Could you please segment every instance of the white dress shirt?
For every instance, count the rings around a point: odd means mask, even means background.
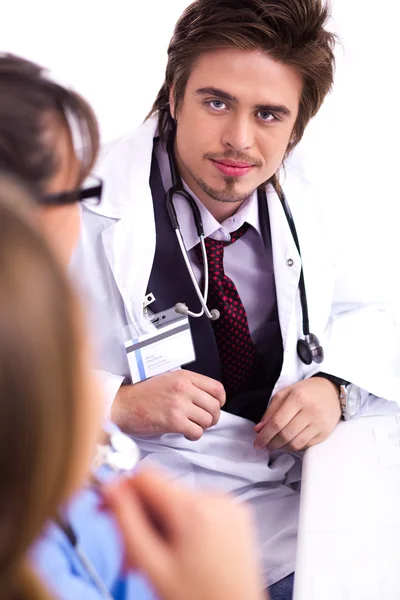
[[[234,215],[219,223],[183,181],[184,188],[191,194],[198,205],[203,223],[205,237],[223,241],[231,241],[230,233],[238,229],[246,222],[250,225],[249,230],[234,243],[224,248],[224,267],[225,273],[235,284],[246,311],[250,332],[253,340],[257,345],[258,339],[262,336],[263,324],[271,319],[264,301],[268,292],[268,274],[271,268],[262,236],[260,227],[257,191],[253,192],[240,206]],[[197,280],[200,284],[202,271],[194,249],[199,240],[189,202],[177,194],[174,198],[174,203],[183,238]],[[159,140],[154,147],[165,191],[171,187],[171,175],[167,153]],[[209,309],[214,308],[209,303]]]

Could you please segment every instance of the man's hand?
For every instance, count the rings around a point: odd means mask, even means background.
[[[257,435],[254,445],[258,450],[266,447],[270,450],[284,449],[298,451],[305,449],[326,439],[340,420],[341,412],[338,390],[336,386],[325,378],[315,377],[297,383],[277,393],[272,399],[261,421],[254,427]]]
[[[124,431],[129,434],[146,435],[170,433],[180,433],[190,440],[195,441],[201,438],[205,430],[214,425],[219,421],[221,407],[225,404],[225,390],[221,383],[205,376],[185,370],[179,370],[172,372],[166,373],[136,384],[121,387],[114,401],[111,412],[112,419]]]

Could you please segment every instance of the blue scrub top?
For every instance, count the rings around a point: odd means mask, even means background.
[[[90,562],[99,577],[115,600],[156,600],[156,596],[149,584],[143,576],[134,572],[125,573],[123,567],[123,545],[117,528],[111,516],[99,510],[100,498],[96,492],[88,489],[78,493],[69,506],[65,514],[78,540],[78,545]],[[59,600],[103,600],[104,597],[95,585],[89,574],[83,566],[71,542],[59,526],[51,522],[30,552],[34,566],[44,582]],[[99,473],[102,479],[111,477],[103,468]]]

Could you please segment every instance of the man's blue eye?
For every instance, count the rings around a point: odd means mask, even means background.
[[[212,100],[210,103],[210,104],[213,108],[220,109],[224,107],[225,105],[225,103],[223,101],[219,100]]]

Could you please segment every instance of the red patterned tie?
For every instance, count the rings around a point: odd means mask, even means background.
[[[248,231],[249,226],[246,222],[236,231],[231,233],[231,240],[227,242],[206,238],[205,243],[207,251],[209,274],[209,285],[208,306],[219,310],[220,318],[212,323],[220,358],[223,383],[228,395],[246,390],[250,383],[255,371],[257,358],[256,350],[251,338],[246,312],[234,282],[225,274],[223,261],[224,255],[224,247],[233,243]],[[196,255],[203,268],[203,262],[200,243],[195,247]]]

